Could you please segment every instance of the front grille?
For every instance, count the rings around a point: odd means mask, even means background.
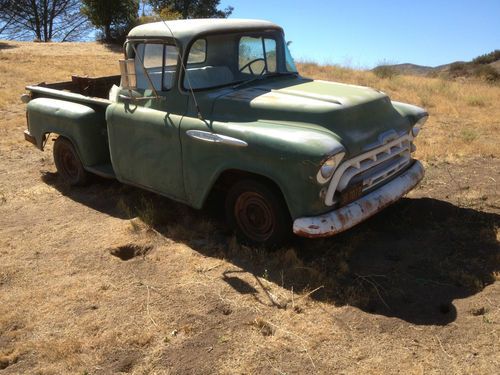
[[[330,183],[325,199],[325,203],[330,206],[338,202],[338,195],[353,185],[362,184],[362,190],[367,191],[382,183],[387,179],[393,176],[403,169],[410,163],[411,145],[412,137],[408,134],[365,153],[346,161],[339,166],[335,172]]]

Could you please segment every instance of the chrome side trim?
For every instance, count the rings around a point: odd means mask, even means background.
[[[248,143],[242,140],[235,138],[211,132],[206,131],[194,130],[189,130],[185,132],[191,138],[206,142],[221,143],[233,146],[240,147],[247,147]]]

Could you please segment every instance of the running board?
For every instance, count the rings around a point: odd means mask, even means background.
[[[116,176],[114,172],[113,168],[111,164],[102,164],[100,165],[96,165],[88,167],[85,167],[85,170],[92,173],[104,178],[112,179],[116,179]]]

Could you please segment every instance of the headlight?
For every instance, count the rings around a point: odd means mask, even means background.
[[[320,184],[324,184],[329,181],[333,174],[345,155],[345,152],[342,151],[332,156],[324,162],[317,174],[317,180]]]
[[[416,137],[419,133],[423,125],[424,125],[428,118],[429,117],[427,113],[426,115],[425,115],[419,119],[413,127],[412,129],[412,133],[413,137]]]

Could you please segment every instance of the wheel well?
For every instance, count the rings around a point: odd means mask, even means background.
[[[271,179],[267,177],[257,174],[245,171],[239,170],[227,170],[220,174],[215,183],[214,187],[222,190],[226,190],[236,183],[244,179],[249,179],[256,180],[269,185],[276,189],[282,193],[278,185]]]
[[[282,191],[278,184],[270,178],[255,173],[234,169],[230,169],[232,170],[227,170],[220,174],[213,186],[209,194],[207,201],[213,198],[218,197],[219,199],[224,198],[228,190],[235,184],[240,181],[245,179],[249,179],[260,182],[266,185],[277,193],[282,197],[283,201],[287,207],[286,200]]]
[[[53,142],[54,142],[59,138],[63,138],[70,142],[73,146],[79,158],[81,158],[78,147],[77,143],[70,137],[60,133],[54,132],[47,132],[43,134],[44,140],[43,138],[44,143],[44,147],[48,141],[52,138]]]
[[[76,147],[72,139],[66,136],[56,132],[48,131],[49,132],[44,132],[42,135],[42,141],[41,150],[44,151],[44,149],[47,143],[51,138],[51,136],[54,142],[57,138],[61,137],[66,139],[72,143],[74,147]]]
[[[44,150],[46,145],[51,136],[52,135],[57,137],[61,136],[57,133],[51,132],[43,132],[41,136],[41,144],[40,148],[43,152]]]

